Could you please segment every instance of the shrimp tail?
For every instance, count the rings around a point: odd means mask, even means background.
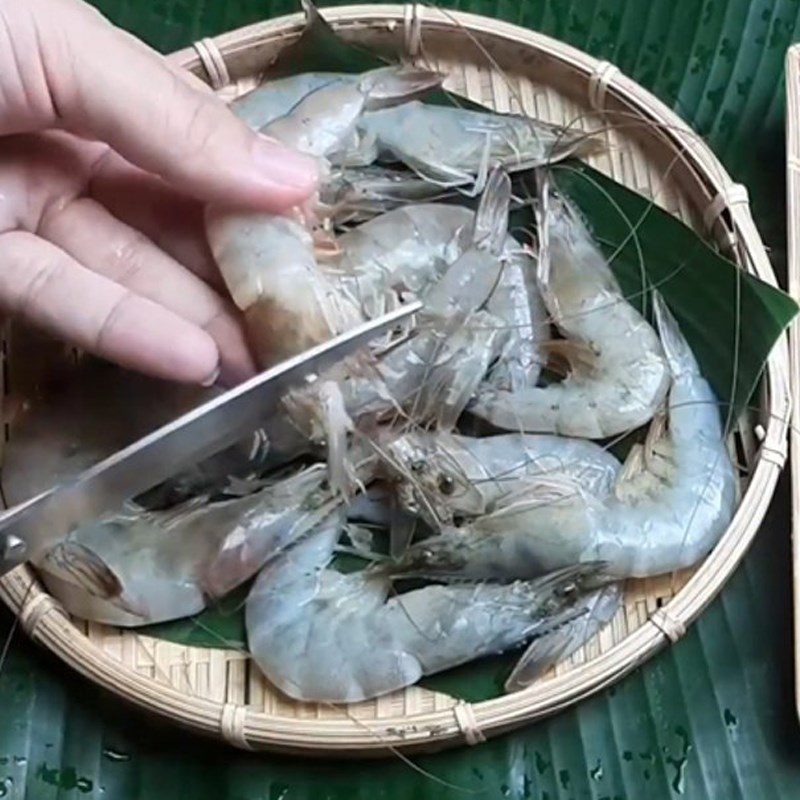
[[[656,322],[662,345],[673,378],[687,374],[694,374],[698,372],[697,362],[685,338],[681,332],[676,319],[668,307],[661,293],[653,290],[652,297]]]
[[[507,172],[501,166],[496,166],[491,172],[487,180],[474,220],[472,231],[472,241],[477,246],[487,250],[498,256],[502,250],[506,240],[508,224],[508,213],[511,200],[511,181]]]
[[[611,584],[591,594],[576,612],[574,617],[533,640],[515,666],[504,685],[506,692],[518,691],[527,687],[558,662],[568,657],[582,646],[613,618],[621,604],[622,593],[618,584]]]
[[[420,68],[391,66],[379,68],[365,73],[359,82],[359,89],[366,98],[364,107],[365,111],[374,111],[398,105],[421,96],[428,92],[441,86],[444,76],[438,72]]]

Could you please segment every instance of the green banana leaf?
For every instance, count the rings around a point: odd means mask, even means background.
[[[644,309],[650,288],[657,287],[670,305],[719,398],[724,418],[733,422],[752,396],[772,346],[797,312],[797,305],[789,296],[737,268],[679,220],[636,193],[580,162],[572,162],[555,167],[557,187],[579,210],[610,259],[610,263],[628,298]],[[274,66],[278,76],[300,71],[362,71],[386,62],[342,41],[312,6],[306,27],[298,42],[285,49]],[[483,660],[479,674],[469,666],[425,680],[424,684],[472,701],[496,696],[514,659],[507,655]],[[212,608],[191,620],[161,625],[147,632],[167,639],[210,647],[223,646],[230,627],[238,624],[231,616],[222,616]],[[518,231],[533,227],[533,213],[527,207],[512,218],[512,229]],[[440,92],[428,102],[462,102]]]
[[[0,797],[12,800],[195,798],[221,800],[403,800],[407,798],[512,798],[516,800],[651,800],[788,799],[800,796],[800,747],[792,684],[791,565],[788,531],[788,485],[784,481],[754,546],[723,592],[682,640],[608,691],[542,722],[479,746],[415,759],[417,770],[397,759],[340,764],[234,751],[147,718],[77,676],[23,637],[14,638],[0,675]],[[783,56],[789,43],[800,37],[800,5],[794,0],[493,0],[457,0],[443,4],[500,18],[546,33],[614,63],[672,107],[709,141],[735,179],[748,184],[757,223],[780,277],[785,253]],[[93,0],[102,12],[164,53],[262,18],[297,11],[294,0]],[[11,615],[0,611],[0,635],[11,627]]]

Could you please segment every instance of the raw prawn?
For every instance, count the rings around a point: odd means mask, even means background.
[[[360,312],[318,268],[312,232],[302,214],[292,216],[253,212],[211,204],[206,210],[206,233],[211,250],[234,302],[244,313],[246,325],[257,360],[265,366],[295,354],[351,327],[362,319]],[[358,81],[325,85],[307,95],[287,114],[274,120],[264,128],[264,133],[323,161],[335,160],[358,143],[357,121],[366,109],[401,101],[409,96],[439,84],[441,76],[425,71],[388,68],[365,73]]]
[[[85,619],[123,626],[134,626],[174,619],[200,612],[210,599],[221,597],[256,573],[262,565],[314,526],[321,516],[329,513],[330,495],[325,492],[326,469],[317,465],[271,483],[256,492],[240,498],[208,503],[206,498],[197,498],[169,511],[149,512],[134,507],[117,515],[77,529],[40,559],[36,565],[50,592],[62,602],[69,612]]]
[[[525,578],[574,563],[603,560],[610,575],[621,578],[650,576],[690,567],[709,552],[729,524],[735,507],[736,476],[726,448],[716,398],[666,305],[657,294],[653,297],[658,325],[672,377],[668,403],[668,432],[655,422],[654,429],[660,436],[649,458],[636,448],[631,464],[626,464],[612,494],[605,498],[594,497],[576,480],[556,475],[534,480],[518,499],[466,524],[412,546],[397,572],[437,576],[448,575],[463,578]]]
[[[517,171],[555,162],[589,151],[594,145],[589,134],[552,125],[523,115],[498,113],[488,110],[471,110],[453,106],[442,106],[412,101],[386,109],[367,109],[357,122],[362,148],[356,145],[355,152],[361,151],[355,162],[368,164],[375,160],[385,163],[401,162],[414,171],[430,185],[441,188],[475,184],[475,190],[481,190],[491,166],[500,162],[507,171]],[[323,87],[353,86],[360,76],[338,73],[308,73],[265,83],[233,102],[232,109],[253,128],[263,130],[279,116],[288,112],[294,104]]]
[[[453,262],[470,247],[475,214],[463,206],[438,203],[420,203],[389,211],[340,236],[338,240],[343,255],[328,267],[329,273],[369,318],[393,308],[405,294],[422,296]],[[502,270],[486,302],[486,311],[495,318],[505,337],[506,343],[488,377],[493,387],[516,389],[536,385],[542,360],[541,343],[548,338],[549,323],[535,279],[535,261],[512,236],[506,235],[501,252]]]
[[[357,373],[351,369],[339,377],[338,383],[327,380],[291,395],[284,401],[294,422],[313,437],[330,443],[340,441],[351,421],[397,414],[400,410],[412,419],[432,421],[442,427],[452,427],[502,346],[504,333],[501,325],[479,309],[491,294],[502,268],[502,249],[505,241],[511,183],[506,173],[498,168],[490,176],[477,213],[470,228],[471,244],[422,295],[426,305],[416,330],[381,356],[374,368]],[[340,396],[338,420],[320,414],[326,406],[333,409],[332,394],[338,391]],[[317,427],[321,432],[311,433]]]
[[[501,652],[549,631],[585,613],[585,595],[601,582],[599,565],[584,565],[569,568],[537,580],[501,585],[484,584],[449,586],[429,586],[387,599],[391,584],[387,579],[367,570],[343,575],[328,566],[339,534],[340,518],[336,513],[312,535],[297,544],[265,568],[257,579],[246,602],[246,623],[250,653],[269,680],[290,697],[304,701],[360,702],[413,684],[423,677],[489,654]]]
[[[611,492],[621,466],[618,460],[602,447],[592,442],[543,434],[503,434],[479,438],[439,432],[416,431],[391,439],[377,448],[396,481],[402,505],[406,510],[421,513],[429,523],[437,526],[486,514],[523,495],[531,481],[555,475],[568,476],[583,486],[586,491],[598,497],[605,497]]]
[[[669,384],[669,372],[658,337],[652,327],[626,299],[604,257],[575,211],[562,199],[544,188],[538,277],[541,293],[550,316],[567,341],[551,343],[551,351],[562,355],[569,362],[571,371],[563,381],[517,391],[499,390],[486,384],[470,408],[471,412],[501,429],[547,433],[589,438],[606,438],[637,428],[650,420],[663,400]]]
[[[234,114],[254,130],[258,131],[273,121],[288,114],[303,98],[323,87],[335,84],[354,84],[358,79],[358,75],[339,73],[325,72],[321,73],[303,73],[266,81],[254,89],[235,99],[229,105]]]
[[[589,134],[581,131],[571,131],[521,115],[470,110],[452,106],[427,105],[418,100],[365,115],[358,125],[366,138],[375,141],[379,159],[389,162],[398,160],[430,182],[443,187],[464,186],[473,183],[479,191],[491,165],[500,163],[509,173],[559,161],[583,153],[594,146]]]

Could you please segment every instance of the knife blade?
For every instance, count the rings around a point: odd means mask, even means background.
[[[391,313],[370,321],[273,367],[176,419],[119,451],[77,476],[10,509],[0,516],[0,576],[27,560],[31,560],[56,544],[80,524],[96,519],[105,513],[118,510],[125,501],[162,482],[186,467],[240,440],[259,427],[262,420],[273,410],[286,392],[328,368],[368,343],[377,336],[420,310],[421,302],[406,303]]]

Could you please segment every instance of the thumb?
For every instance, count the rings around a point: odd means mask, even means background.
[[[313,160],[255,133],[233,115],[219,99],[183,80],[162,56],[115,28],[94,10],[78,0],[30,0],[39,37],[39,53],[56,118],[54,123],[107,143],[129,161],[160,176],[179,189],[204,199],[278,210],[301,202],[316,188],[316,166]]]

